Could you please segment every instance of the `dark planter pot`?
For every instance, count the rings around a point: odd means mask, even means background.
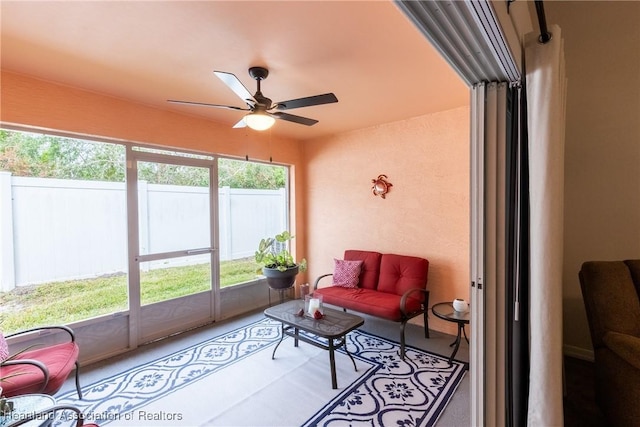
[[[289,288],[293,286],[295,282],[295,278],[299,271],[299,266],[295,266],[289,268],[283,272],[282,272],[275,268],[270,268],[264,267],[262,271],[267,280],[269,287],[273,289],[285,289]]]

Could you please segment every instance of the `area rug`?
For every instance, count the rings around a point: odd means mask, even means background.
[[[304,343],[295,348],[292,338],[286,337],[272,359],[273,349],[280,336],[280,322],[264,319],[105,379],[83,388],[84,398],[79,401],[73,390],[56,397],[58,402],[78,405],[89,420],[104,426],[307,426],[429,426],[435,424],[466,372],[465,363],[456,361],[450,365],[446,357],[407,346],[406,361],[400,359],[398,343],[358,330],[349,333],[347,348],[356,361],[357,371],[342,348],[335,354],[338,389],[331,388],[328,352]]]

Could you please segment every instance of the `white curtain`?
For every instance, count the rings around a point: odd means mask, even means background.
[[[565,82],[563,41],[559,26],[551,26],[552,40],[545,44],[538,43],[538,33],[528,34],[525,40],[525,58],[528,113],[530,170],[530,251],[531,256],[530,299],[530,377],[528,415],[528,426],[563,426],[562,359],[562,277],[563,255],[563,214],[565,102],[566,86]]]

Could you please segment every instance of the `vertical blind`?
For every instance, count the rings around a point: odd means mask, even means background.
[[[472,304],[470,358],[471,408],[471,425],[513,425],[511,402],[506,400],[510,386],[506,355],[511,353],[510,340],[505,338],[510,313],[505,308],[508,293],[507,260],[512,257],[504,251],[507,237],[506,216],[506,183],[507,147],[511,142],[507,140],[507,103],[510,90],[509,83],[520,82],[521,76],[489,0],[463,1],[431,1],[397,0],[397,5],[457,72],[471,89],[471,258],[470,271],[471,285],[470,294]]]
[[[430,1],[398,0],[397,5],[459,74],[470,87],[479,82],[501,81],[512,82],[520,81],[521,76],[502,32],[500,25],[490,4],[486,1]]]

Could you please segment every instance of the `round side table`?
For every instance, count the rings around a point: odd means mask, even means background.
[[[469,311],[463,312],[459,312],[453,309],[453,304],[450,302],[444,302],[433,305],[432,311],[435,316],[443,320],[456,323],[458,328],[456,340],[449,346],[451,347],[455,346],[453,351],[449,359],[449,363],[451,364],[459,348],[462,336],[463,335],[468,344],[469,342],[468,338],[466,334],[465,325],[469,323],[470,315]]]

